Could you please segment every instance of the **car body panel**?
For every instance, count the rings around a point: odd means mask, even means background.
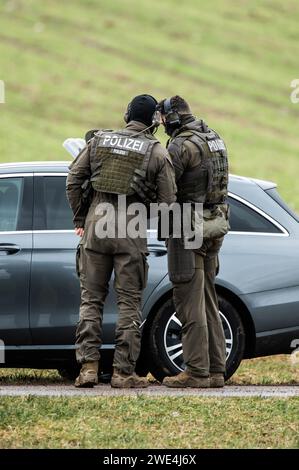
[[[29,286],[32,249],[32,233],[0,233],[0,244],[9,244],[18,246],[21,250],[14,254],[0,254],[0,297],[1,307],[0,312],[1,334],[1,338],[6,345],[19,344],[31,344],[31,338],[29,326],[29,300],[30,290]]]
[[[245,304],[250,306],[250,313],[253,319],[257,333],[261,333],[267,331],[284,330],[299,330],[299,291],[298,287],[290,287],[286,288],[255,293],[240,296],[240,298]]]
[[[218,277],[220,284],[230,288],[231,285],[236,287],[238,295],[286,288],[293,286],[299,286],[299,279],[298,260],[295,254],[299,252],[299,240],[288,237],[277,237],[269,235],[243,235],[228,234],[225,238],[221,251],[220,260],[220,271]]]
[[[31,283],[31,301],[30,324],[33,340],[33,344],[71,344],[74,340],[75,326],[78,320],[80,297],[79,281],[75,269],[75,254],[79,239],[74,232],[65,232],[45,233],[37,230],[34,234]],[[109,292],[105,304],[103,320],[103,336],[107,344],[114,343],[114,336],[115,324],[118,317],[116,296],[113,287],[114,278],[112,274]],[[163,251],[166,255],[166,250],[157,244],[149,244],[149,255],[148,260],[150,264],[151,274],[149,281],[143,295],[143,303],[145,302],[160,281],[161,275],[157,253]],[[163,274],[166,275],[166,266]]]
[[[30,285],[30,277],[32,250],[32,211],[33,189],[33,177],[31,172],[18,172],[18,179],[15,174],[8,171],[3,175],[0,170],[0,184],[10,185],[11,189],[15,180],[19,180],[19,199],[18,201],[19,209],[16,221],[19,226],[19,232],[7,230],[2,226],[0,233],[0,316],[1,339],[7,346],[15,344],[21,344],[28,345],[32,343],[29,325],[29,307]],[[8,208],[6,200],[1,207],[0,218],[5,218],[2,212],[7,213]],[[6,220],[0,220],[2,224]]]
[[[33,344],[71,344],[74,340],[74,326],[78,320],[78,306],[80,302],[80,293],[78,283],[78,278],[74,266],[74,261],[76,246],[78,242],[75,233],[49,233],[35,232],[33,235],[33,248],[31,282],[30,311],[30,327],[32,335]]]

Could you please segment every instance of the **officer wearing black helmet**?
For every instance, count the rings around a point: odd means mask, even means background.
[[[75,383],[76,387],[92,387],[97,384],[100,355],[99,350],[102,340],[102,321],[104,304],[112,271],[115,275],[114,287],[116,291],[119,314],[115,335],[115,348],[111,386],[120,388],[133,387],[146,387],[148,383],[147,379],[136,375],[135,366],[140,352],[141,330],[141,296],[147,281],[147,242],[146,237],[131,238],[128,234],[126,238],[118,237],[118,217],[115,218],[115,236],[111,238],[99,238],[95,232],[95,226],[99,218],[96,209],[100,203],[112,204],[117,215],[119,195],[126,196],[126,204],[141,202],[148,204],[151,200],[170,204],[174,202],[176,190],[173,167],[167,152],[152,133],[159,123],[156,113],[157,100],[149,95],[138,95],[130,102],[125,113],[126,129],[92,131],[87,137],[89,141],[87,145],[71,165],[67,181],[67,196],[74,215],[74,223],[77,234],[82,236],[77,254],[77,268],[80,279],[81,291],[80,317],[76,333],[76,357],[82,369]],[[82,185],[87,179],[92,183],[92,199],[89,207],[82,203]],[[131,218],[126,214],[126,224]]]

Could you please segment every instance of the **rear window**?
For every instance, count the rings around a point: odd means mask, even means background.
[[[266,191],[266,193],[276,202],[293,218],[298,222],[299,222],[299,215],[297,214],[293,211],[289,207],[284,201],[281,197],[278,192],[275,188],[272,188]]]
[[[44,189],[46,225],[46,230],[73,230],[72,213],[66,197],[66,176],[44,176]]]
[[[232,197],[229,197],[230,215],[229,219],[230,223],[231,231],[242,232],[270,233],[281,233],[281,230],[260,214],[246,205]]]
[[[35,176],[35,183],[34,226],[34,230],[73,230],[72,213],[66,197],[66,176]]]

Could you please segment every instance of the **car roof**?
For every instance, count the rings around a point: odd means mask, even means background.
[[[68,172],[68,168],[73,160],[66,161],[39,161],[27,162],[5,163],[0,164],[0,173],[4,174],[19,173],[53,173]],[[239,176],[239,175],[230,174],[230,179],[229,181],[230,189],[232,189],[231,186],[236,187],[240,185],[258,185],[264,190],[270,189],[276,187],[276,184],[270,181],[264,180],[255,179],[255,178]]]
[[[21,173],[44,172],[63,172],[68,171],[68,166],[72,163],[73,159],[68,161],[42,161],[24,162],[8,163],[4,163],[0,164],[0,173]]]
[[[256,184],[259,186],[264,190],[272,189],[273,188],[277,187],[277,184],[271,181],[267,180],[261,180],[256,178],[239,176],[239,175],[230,174],[229,176],[231,181],[234,181],[235,183],[239,182],[250,183]]]

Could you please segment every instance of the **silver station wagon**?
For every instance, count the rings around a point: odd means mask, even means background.
[[[74,350],[75,330],[79,313],[80,291],[75,266],[75,253],[79,240],[74,231],[71,211],[66,200],[65,185],[69,162],[33,162],[33,163],[0,164],[0,339],[5,343],[5,361],[0,366],[8,367],[57,368],[64,377],[73,378],[77,372]],[[235,176],[231,176],[229,185],[230,221],[232,231],[226,236],[220,256],[220,271],[216,279],[220,311],[226,339],[227,378],[234,373],[242,359],[291,352],[299,333],[299,219],[280,198],[274,183]],[[149,251],[149,280],[143,296],[143,327],[142,348],[138,364],[138,372],[143,375],[150,371],[159,381],[167,374],[175,374],[184,368],[181,339],[181,325],[176,316],[172,300],[172,287],[167,274],[167,259],[165,245],[155,238],[155,233],[150,232],[148,241]],[[112,286],[105,305],[103,326],[104,342],[101,351],[101,368],[103,376],[111,371],[114,346],[114,328],[117,316],[116,299]]]

